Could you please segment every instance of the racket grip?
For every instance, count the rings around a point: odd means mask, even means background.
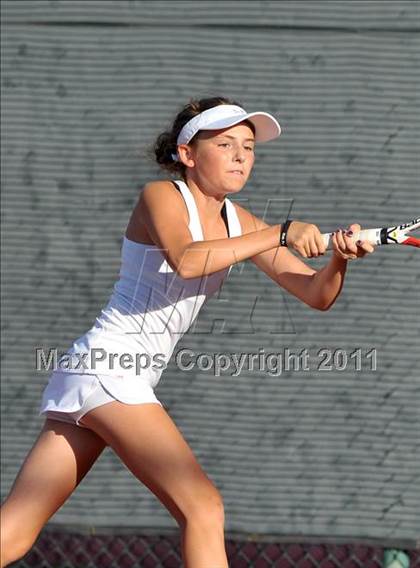
[[[382,229],[378,228],[379,229],[367,229],[353,234],[352,239],[355,243],[359,240],[366,241],[373,245],[378,245],[382,244],[380,234]],[[335,233],[324,233],[320,236],[322,236],[327,250],[333,250],[332,239],[332,235]]]

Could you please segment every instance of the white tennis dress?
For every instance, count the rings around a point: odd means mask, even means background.
[[[78,420],[89,410],[107,402],[115,400],[130,404],[153,402],[161,404],[156,397],[154,391],[178,341],[193,323],[205,301],[217,291],[231,270],[231,266],[207,276],[185,279],[172,270],[161,250],[155,245],[134,242],[124,236],[122,245],[120,274],[107,305],[102,309],[92,328],[73,342],[72,346],[60,360],[43,393],[40,414],[79,424]],[[204,240],[195,199],[185,182],[178,180],[172,183],[181,191],[189,213],[189,228],[194,242]],[[225,198],[222,214],[227,225],[230,238],[241,235],[241,226],[234,206],[229,199]]]

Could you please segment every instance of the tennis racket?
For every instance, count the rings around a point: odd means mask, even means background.
[[[367,241],[373,245],[406,245],[420,248],[420,239],[409,234],[420,228],[420,217],[410,222],[396,226],[362,230],[353,234],[352,238],[355,242],[359,240]],[[331,238],[334,233],[325,233],[322,234],[327,250],[332,250],[332,242]]]

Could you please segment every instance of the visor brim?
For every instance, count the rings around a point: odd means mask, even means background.
[[[254,112],[240,116],[236,115],[231,117],[225,117],[215,121],[207,125],[200,130],[213,130],[224,129],[233,126],[242,122],[248,120],[255,126],[255,142],[267,142],[276,138],[281,135],[281,127],[277,120],[269,114],[264,112]]]

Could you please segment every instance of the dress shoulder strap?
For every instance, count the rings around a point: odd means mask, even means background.
[[[186,204],[189,215],[189,227],[193,240],[196,241],[204,240],[203,235],[201,224],[199,217],[198,212],[194,198],[190,190],[185,182],[180,180],[172,181],[177,188],[182,194]]]

